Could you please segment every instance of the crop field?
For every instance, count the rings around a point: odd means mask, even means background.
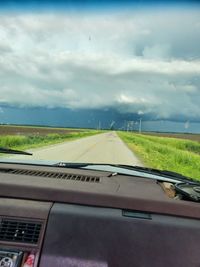
[[[121,138],[128,146],[138,156],[145,166],[166,170],[174,171],[197,180],[200,180],[200,142],[186,139],[170,137],[157,136],[145,134],[141,134],[126,132],[118,132],[118,134]]]
[[[45,127],[13,126],[6,126],[0,125],[0,147],[10,148],[15,149],[21,149],[25,150],[26,149],[48,145],[62,142],[69,141],[84,137],[93,135],[99,133],[99,131],[93,130],[76,129],[58,128]]]
[[[62,128],[44,127],[25,126],[14,126],[0,125],[0,135],[38,135],[57,134],[65,134],[83,131],[82,129],[74,129]]]
[[[200,134],[196,134],[182,133],[164,133],[148,132],[144,132],[143,135],[148,135],[160,137],[167,137],[172,138],[185,139],[193,141],[197,141],[200,142]]]

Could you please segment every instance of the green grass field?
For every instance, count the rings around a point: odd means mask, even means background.
[[[192,178],[196,180],[200,180],[200,143],[195,141],[174,138],[145,135],[134,133],[122,132],[118,132],[118,134],[124,142],[128,145],[130,149],[136,153],[136,154],[144,164],[146,166],[161,169],[173,171],[177,172]]]
[[[89,136],[100,133],[100,131],[94,130],[88,130],[86,131],[78,131],[74,132],[70,131],[71,132],[63,134],[57,133],[52,133],[44,135],[36,135],[32,134],[24,135],[1,135],[0,138],[0,147],[10,148],[14,149],[23,150],[33,148],[40,147],[52,144],[54,144],[66,141],[70,141],[81,138]]]

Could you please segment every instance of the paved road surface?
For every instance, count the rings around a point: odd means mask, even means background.
[[[117,135],[115,132],[109,132],[79,139],[74,141],[66,142],[37,149],[30,150],[33,154],[33,156],[15,156],[11,158],[21,159],[48,160],[54,160],[76,162],[80,162],[103,163],[124,164],[137,165],[142,165],[140,161],[137,158],[127,147]]]

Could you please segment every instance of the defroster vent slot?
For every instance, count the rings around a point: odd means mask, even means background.
[[[7,168],[9,169],[4,168],[0,168],[0,172],[5,173],[7,173],[19,175],[24,175],[41,177],[50,178],[67,180],[71,180],[83,182],[94,183],[99,183],[100,181],[100,177],[95,176],[91,176],[74,174],[67,173],[61,172],[55,172],[41,171],[33,170],[21,169],[17,169]]]

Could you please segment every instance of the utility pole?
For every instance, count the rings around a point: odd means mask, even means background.
[[[139,123],[139,133],[141,133],[142,129],[142,118],[140,118]]]

